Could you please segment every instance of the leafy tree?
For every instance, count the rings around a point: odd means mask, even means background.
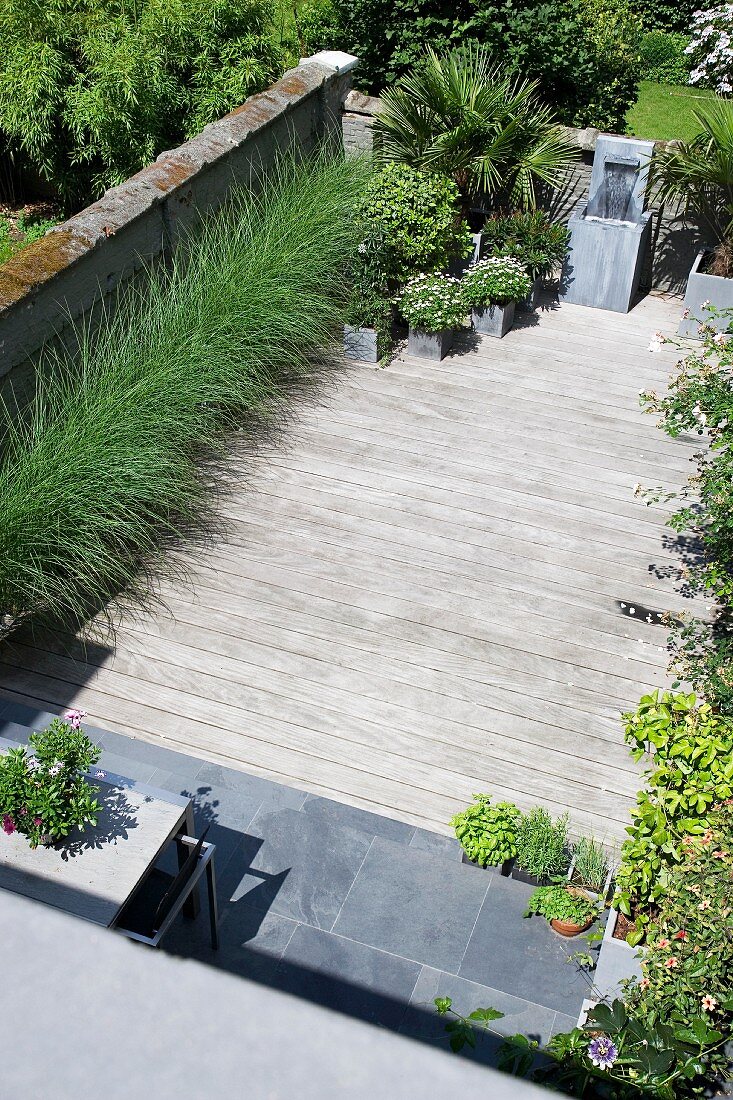
[[[84,203],[143,167],[165,148],[176,145],[271,82],[282,70],[282,53],[272,34],[271,0],[5,0],[0,9],[0,153],[18,169],[29,168],[51,184],[69,208]]]

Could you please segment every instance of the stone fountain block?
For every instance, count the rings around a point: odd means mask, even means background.
[[[649,250],[651,238],[651,212],[643,213],[639,223],[624,223],[597,218],[587,218],[587,201],[581,200],[568,222],[571,235],[568,256],[564,262],[559,295],[567,302],[624,313],[628,312],[637,293],[645,259]]]
[[[569,221],[571,236],[568,256],[563,267],[560,296],[569,302],[625,313],[629,310],[637,292],[651,237],[651,214],[643,211],[648,169],[653,151],[653,142],[604,135],[599,137],[596,146],[588,198],[577,205]]]

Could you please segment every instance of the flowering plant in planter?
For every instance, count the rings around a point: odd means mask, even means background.
[[[457,280],[449,276],[440,274],[421,274],[408,282],[399,300],[401,313],[411,328],[420,330],[432,334],[457,327],[464,318],[466,310],[460,284]]]
[[[16,831],[26,836],[32,849],[40,843],[52,843],[65,837],[76,827],[83,828],[87,824],[95,824],[100,807],[97,797],[97,788],[90,784],[84,775],[99,759],[100,751],[80,728],[82,712],[72,711],[62,720],[56,718],[45,731],[30,735],[30,749],[23,747],[11,749],[0,758],[0,824],[5,834],[10,835]],[[104,773],[98,771],[97,776],[102,779]]]
[[[461,289],[466,306],[474,309],[494,305],[502,306],[526,298],[531,290],[532,282],[525,269],[519,261],[510,257],[490,257],[470,265],[461,282]]]

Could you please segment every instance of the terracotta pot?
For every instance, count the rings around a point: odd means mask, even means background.
[[[554,931],[565,937],[572,937],[580,934],[592,925],[592,920],[581,926],[568,922],[557,919],[553,919],[549,922]]]
[[[576,936],[587,930],[592,925],[595,918],[592,918],[582,925],[578,925],[571,922],[553,918],[550,922],[551,927],[560,935],[568,938]],[[593,900],[586,891],[575,886],[569,886],[568,891],[577,896],[583,897],[590,901]]]

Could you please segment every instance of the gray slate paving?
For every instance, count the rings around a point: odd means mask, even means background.
[[[585,944],[561,941],[541,919],[523,920],[522,913],[531,888],[461,863],[461,848],[455,840],[295,789],[112,732],[91,730],[103,747],[102,767],[156,787],[192,797],[197,831],[209,826],[208,839],[215,843],[221,943],[219,952],[211,951],[206,919],[177,921],[165,943],[166,950],[290,992],[438,1045],[446,1045],[444,1023],[433,1009],[434,996],[451,996],[461,1014],[488,1004],[506,1013],[493,1027],[500,1035],[520,1031],[542,1040],[574,1025],[588,984],[564,958]],[[0,736],[25,742],[30,728],[44,728],[52,715],[0,699]],[[495,1056],[498,1040],[493,1036],[473,1056],[490,1062]],[[163,861],[168,871],[176,869],[172,850]]]
[[[436,859],[427,853],[376,837],[334,927],[334,932],[453,973],[458,971],[481,905],[493,876],[467,872],[462,865]]]

